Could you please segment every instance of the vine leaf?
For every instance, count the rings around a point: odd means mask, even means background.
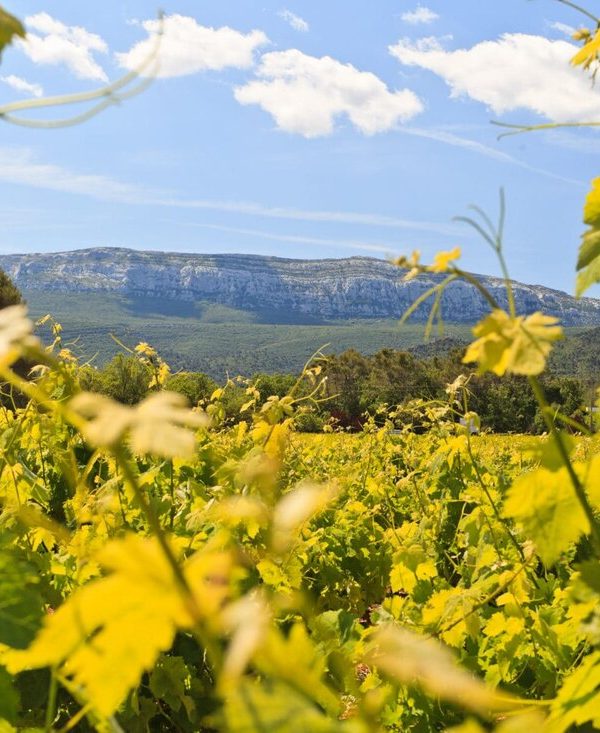
[[[571,60],[571,64],[574,66],[581,66],[585,69],[589,69],[598,59],[600,51],[600,29],[593,36],[586,31],[577,33],[576,36],[582,37],[588,41],[585,44]]]
[[[522,527],[527,536],[534,541],[539,555],[547,567],[555,563],[564,552],[590,531],[589,523],[570,485],[566,467],[556,471],[541,468],[517,478],[509,490],[504,510],[506,516],[516,520]],[[600,469],[600,461],[596,457],[585,470],[579,466],[579,472],[586,485],[590,499],[596,507],[599,499],[597,485]]]
[[[577,296],[581,296],[590,286],[600,281],[600,178],[596,178],[592,183],[592,189],[587,196],[584,209],[584,221],[589,227],[583,235],[577,263],[577,269],[578,273],[576,291]]]
[[[177,630],[189,630],[198,622],[198,613],[204,618],[215,618],[228,593],[229,557],[223,553],[198,552],[182,565],[186,581],[193,592],[194,607],[183,598],[171,569],[163,555],[157,540],[128,535],[121,539],[110,542],[100,551],[99,560],[110,574],[76,590],[55,613],[46,617],[44,626],[29,648],[24,650],[5,650],[2,661],[12,674],[22,670],[53,666],[72,681],[84,701],[89,703],[100,715],[111,716],[129,692],[137,686],[143,673],[152,670],[160,653],[170,649]]]
[[[547,357],[552,347],[552,342],[563,338],[563,333],[557,319],[538,312],[526,317],[512,317],[504,311],[496,309],[472,329],[477,340],[470,344],[463,359],[464,363],[478,362],[480,374],[489,371],[501,376],[507,372],[522,375],[537,375],[544,370]]]
[[[9,13],[0,6],[0,55],[2,50],[14,40],[15,36],[25,38],[26,33],[23,25],[17,18]]]
[[[425,638],[393,624],[386,624],[377,628],[372,637],[366,658],[367,663],[375,665],[383,674],[403,684],[419,686],[433,697],[456,703],[470,710],[485,714],[491,711],[506,711],[517,708],[524,703],[509,695],[500,693],[487,685],[481,680],[458,666],[453,655],[445,646],[430,638]]]
[[[600,653],[594,652],[584,659],[581,665],[567,676],[561,689],[552,704],[549,725],[549,730],[553,733],[562,733],[589,722],[595,730],[600,724]]]

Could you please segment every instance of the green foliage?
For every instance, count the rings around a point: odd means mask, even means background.
[[[296,381],[296,377],[289,374],[278,374],[256,373],[251,377],[251,381],[255,386],[258,391],[261,402],[265,402],[270,396],[285,397],[293,387]]]
[[[2,378],[19,385],[31,401],[26,407],[1,413],[3,449],[0,470],[0,526],[5,562],[0,592],[3,617],[0,659],[0,709],[10,725],[21,728],[47,725],[105,731],[114,723],[125,730],[319,730],[330,731],[441,730],[471,720],[491,725],[506,714],[530,722],[534,703],[538,731],[564,720],[595,720],[595,708],[584,708],[575,671],[586,666],[600,635],[594,624],[600,588],[588,541],[593,529],[551,436],[528,453],[468,435],[456,421],[468,406],[470,381],[462,375],[446,388],[445,397],[404,405],[424,434],[418,436],[407,426],[391,436],[394,414],[379,409],[356,435],[299,436],[293,429],[317,408],[332,362],[315,366],[294,382],[287,376],[233,381],[204,398],[206,413],[186,410],[179,395],[163,391],[165,384],[206,388],[213,385],[188,375],[160,378],[169,371],[146,343],[118,361],[119,368],[140,369],[142,400],[132,404],[92,392],[78,393],[91,370],[79,367],[58,340],[53,353],[39,349],[19,308],[3,312],[24,347],[5,352]],[[400,398],[420,385],[433,385],[431,364],[389,350],[368,360],[355,353],[340,358],[349,389],[356,369],[362,370],[358,400],[382,378],[385,394]],[[564,438],[587,500],[598,508],[596,440]],[[21,352],[46,364],[25,384],[9,367]],[[458,357],[434,362],[439,374],[451,374],[460,364]],[[52,504],[60,486],[62,514],[56,523]],[[567,700],[580,700],[575,714]]]
[[[3,308],[21,303],[22,301],[22,295],[10,278],[4,271],[0,270],[0,308]]]
[[[310,411],[300,412],[296,415],[294,423],[296,430],[303,433],[322,433],[327,423],[324,417],[312,410]]]
[[[365,354],[372,354],[384,348],[406,350],[423,347],[423,325],[407,324],[399,328],[397,320],[357,320],[318,325],[246,322],[232,315],[228,320],[218,323],[197,317],[195,312],[160,310],[139,311],[135,300],[122,297],[112,293],[62,293],[28,290],[24,293],[34,319],[51,312],[62,325],[65,342],[78,340],[76,350],[83,360],[92,359],[100,366],[107,362],[121,349],[109,335],[114,333],[123,343],[134,344],[145,339],[154,346],[176,371],[180,370],[206,373],[221,384],[229,375],[249,377],[257,373],[299,373],[309,357],[327,343],[326,353],[340,353],[352,347]],[[445,330],[446,335],[466,344],[470,334],[470,325],[448,323]]]
[[[131,405],[139,403],[148,392],[151,379],[151,369],[137,358],[131,355],[117,354],[105,367],[100,370],[90,366],[84,367],[81,371],[80,379],[83,388],[92,392],[100,392],[123,404]]]
[[[587,197],[584,209],[584,221],[588,228],[583,236],[577,263],[577,269],[578,273],[576,290],[578,295],[582,295],[590,286],[600,281],[600,178],[593,180],[592,189]]]
[[[189,372],[182,372],[171,376],[167,380],[165,384],[166,389],[184,395],[187,399],[190,405],[195,406],[208,400],[217,387],[217,383],[205,374]]]

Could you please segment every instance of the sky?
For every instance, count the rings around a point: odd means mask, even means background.
[[[471,229],[453,220],[475,204],[496,218],[500,187],[507,193],[505,251],[513,278],[572,292],[584,197],[591,179],[599,172],[600,131],[569,128],[498,139],[499,129],[490,122],[532,123],[600,120],[600,90],[567,62],[577,49],[569,34],[586,19],[556,0],[376,0],[164,0],[163,38],[156,58],[157,7],[152,2],[13,1],[4,6],[25,21],[28,37],[5,50],[0,66],[0,104],[99,89],[134,69],[153,79],[148,88],[82,124],[61,129],[33,129],[6,123],[0,127],[0,253],[50,252],[101,246],[203,253],[239,252],[309,259],[354,256],[391,257],[420,250],[426,262],[438,251],[461,247],[466,270],[493,275],[500,271],[491,251]],[[85,110],[86,106],[22,113],[38,119],[55,118]]]

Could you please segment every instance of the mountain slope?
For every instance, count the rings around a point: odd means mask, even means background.
[[[24,292],[110,294],[127,298],[134,312],[198,317],[197,303],[234,309],[236,318],[243,314],[252,314],[251,320],[274,323],[318,324],[351,319],[396,319],[426,290],[443,276],[425,275],[406,283],[399,269],[385,261],[363,257],[334,260],[296,260],[250,255],[213,255],[148,252],[111,248],[98,248],[61,253],[0,256],[0,265]],[[559,317],[565,326],[600,325],[600,301],[589,298],[578,300],[564,293],[541,286],[513,283],[519,312],[528,313],[540,310]],[[442,302],[444,317],[452,323],[474,323],[489,310],[481,294],[469,283],[455,282],[449,286]],[[503,281],[483,275],[480,279],[502,306],[506,303]],[[426,317],[427,309],[422,307],[415,317],[421,321]]]

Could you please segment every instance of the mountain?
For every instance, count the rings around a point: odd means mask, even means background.
[[[127,298],[134,310],[193,317],[198,303],[249,314],[252,320],[267,323],[323,324],[353,319],[397,319],[422,294],[441,279],[443,275],[423,275],[409,282],[403,281],[403,272],[386,261],[364,257],[316,260],[297,260],[251,255],[215,255],[138,251],[114,248],[96,248],[59,253],[0,256],[0,263],[23,292],[109,295]],[[540,286],[514,282],[513,286],[519,312],[529,313],[539,310],[559,317],[565,326],[600,325],[600,300],[588,298],[578,300],[565,293]],[[458,281],[448,287],[442,300],[443,318],[454,323],[474,323],[490,308],[474,286]],[[506,303],[503,281],[495,277],[477,276],[504,308]],[[424,306],[415,315],[417,322],[425,319],[428,311]]]
[[[359,257],[341,260],[294,260],[244,255],[191,255],[102,248],[63,253],[0,256],[0,266],[10,274],[24,294],[34,319],[50,312],[63,327],[63,338],[82,359],[101,364],[122,349],[111,336],[130,347],[144,340],[154,345],[173,368],[203,371],[220,380],[227,375],[249,375],[256,372],[297,372],[317,349],[338,353],[351,347],[367,355],[383,348],[415,350],[423,356],[442,352],[471,340],[471,325],[489,310],[474,287],[457,283],[451,286],[444,301],[445,331],[438,340],[424,344],[423,322],[428,311],[424,308],[401,327],[397,321],[407,307],[430,286],[439,281],[439,276],[426,276],[407,283],[402,280],[403,273],[385,261]],[[521,312],[543,311],[559,316],[572,333],[600,323],[600,302],[592,299],[577,300],[557,290],[513,283]],[[505,304],[502,280],[486,277],[481,279],[501,303]],[[566,339],[565,369],[578,355],[568,350]],[[583,333],[575,350],[591,345]]]

